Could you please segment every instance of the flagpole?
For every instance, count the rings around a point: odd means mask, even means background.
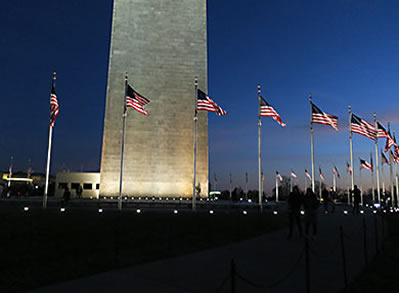
[[[232,176],[231,171],[229,175],[230,187],[230,191],[229,189],[230,197],[230,201],[232,201]]]
[[[305,174],[305,183],[304,181],[305,185],[304,184],[305,187],[305,192],[306,194],[307,186],[307,179]]]
[[[333,173],[333,189],[335,193],[336,191],[336,175],[334,171]]]
[[[118,210],[121,211],[122,209],[122,194],[123,176],[123,172],[124,154],[125,134],[126,124],[127,108],[126,104],[126,100],[128,85],[128,74],[126,71],[125,80],[125,85],[124,102],[123,123],[122,133],[121,148],[121,152],[120,173],[119,191],[118,204]]]
[[[293,177],[291,173],[290,175],[290,192],[294,191],[293,190]]]
[[[262,203],[263,190],[262,186],[261,161],[261,118],[260,114],[261,94],[261,87],[262,86],[258,85],[258,108],[259,106],[258,113],[258,161],[258,171],[259,185],[258,189],[259,189],[258,201],[259,201],[260,212],[262,212],[263,208]]]
[[[394,196],[393,179],[393,173],[392,166],[393,162],[392,158],[393,159],[391,154],[391,150],[389,150],[389,154],[390,170],[390,177],[391,193],[391,203],[393,208],[394,206]]]
[[[311,111],[310,112],[310,121],[311,139],[311,157],[312,177],[311,175],[312,180],[311,185],[312,183],[312,191],[315,192],[315,188],[314,173],[314,149],[313,132],[312,115],[312,94],[310,94],[309,98]]]
[[[395,163],[395,180],[396,190],[397,202],[397,206],[399,206],[399,187],[398,180],[397,167],[397,163]]]
[[[193,171],[193,188],[192,207],[192,211],[196,211],[196,169],[197,141],[197,128],[198,116],[197,103],[198,103],[197,99],[198,93],[197,94],[198,88],[198,81],[196,76],[195,79],[195,86],[194,105],[195,109],[194,116],[194,151],[193,158],[194,156]]]
[[[377,196],[378,202],[379,204],[381,200],[380,187],[380,169],[379,164],[378,145],[378,136],[375,141],[375,149],[376,165],[377,189]],[[373,114],[374,118],[375,127],[377,131],[378,134],[378,130],[376,117],[376,113]]]
[[[385,187],[384,172],[384,167],[382,162],[381,166],[381,171],[382,187],[382,195],[385,196]],[[382,154],[382,149],[380,151]],[[382,161],[382,159],[380,160]]]
[[[370,175],[371,174],[372,191],[372,197],[374,203],[375,201],[375,194],[374,187],[375,189],[374,182],[374,171],[371,171]]]
[[[52,142],[52,135],[53,127],[50,121],[49,131],[48,150],[47,158],[46,171],[46,177],[44,194],[43,199],[43,207],[44,209],[47,208],[48,192],[49,179],[50,165],[51,154]],[[54,84],[56,79],[56,72],[53,72],[52,84]]]
[[[275,189],[276,187],[276,203],[278,203],[279,192],[278,187],[278,179],[276,175]]]
[[[349,206],[351,202],[350,201],[350,189],[351,191],[350,186],[350,177],[348,177],[348,192],[347,199],[347,203]],[[353,172],[352,170],[351,173]]]
[[[8,177],[9,179],[7,184],[8,190],[8,196],[7,194],[8,198],[10,195],[11,179],[12,175],[13,163],[13,155],[12,157],[11,155],[10,160],[9,174]]]
[[[360,185],[361,199],[361,206],[363,206],[363,186],[362,181],[361,170],[361,166],[359,169],[359,181]]]
[[[348,108],[349,116],[349,121],[350,139],[350,152],[351,170],[352,170],[351,175],[351,190],[355,189],[354,188],[354,176],[353,159],[353,151],[352,136],[351,125],[352,115],[351,111],[351,107],[349,104]]]

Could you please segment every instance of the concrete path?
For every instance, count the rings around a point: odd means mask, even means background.
[[[86,278],[65,282],[31,291],[36,293],[57,292],[137,292],[168,293],[193,292],[197,293],[210,292],[233,292],[231,288],[231,278],[228,278],[231,270],[231,262],[234,258],[237,273],[235,277],[235,292],[306,292],[305,248],[305,239],[299,239],[298,234],[290,240],[286,240],[287,230],[264,235],[254,239],[243,241],[218,248],[187,255],[91,276]],[[319,214],[319,232],[316,239],[309,241],[310,275],[310,292],[342,292],[344,288],[344,274],[342,253],[339,230],[340,225],[343,225],[346,261],[348,283],[363,269],[365,262],[363,219],[366,221],[368,260],[376,253],[375,228],[375,219],[377,219],[378,239],[381,240],[382,228],[381,216],[375,217],[370,210],[361,216],[345,215],[340,208],[335,214]]]

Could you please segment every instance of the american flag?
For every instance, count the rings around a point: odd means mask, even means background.
[[[393,146],[397,146],[396,142],[396,138],[392,138],[391,133],[390,135],[390,131],[388,131],[387,134],[386,138],[387,138],[385,146],[385,152],[386,152]]]
[[[311,176],[305,168],[305,174],[308,179],[309,177],[309,180],[312,180],[312,177]]]
[[[283,179],[279,172],[277,170],[276,172],[276,176],[282,183]]]
[[[381,152],[381,162],[382,166],[384,163],[388,165],[390,165],[389,161],[388,160],[382,151]]]
[[[323,176],[321,168],[319,168],[319,173],[321,181],[324,181],[324,176]]]
[[[339,178],[340,178],[340,174],[336,166],[334,166],[333,171],[337,176]]]
[[[197,110],[199,111],[203,111],[214,112],[219,116],[228,114],[228,113],[219,106],[207,95],[202,91],[199,88],[197,91]]]
[[[385,130],[385,129],[381,123],[377,121],[377,137],[380,138],[389,138],[387,137],[391,135]]]
[[[366,121],[360,118],[353,114],[351,114],[351,129],[350,129],[352,132],[360,134],[370,139],[375,140],[377,139],[377,131],[375,127]]]
[[[280,115],[276,112],[274,108],[268,104],[262,96],[260,96],[260,104],[259,108],[260,112],[259,115],[262,117],[271,117],[279,124],[284,127],[286,126],[286,124],[282,122]]]
[[[50,127],[53,127],[57,116],[58,116],[59,112],[59,106],[55,89],[55,75],[53,76],[51,92],[50,97]]]
[[[315,123],[320,124],[329,125],[338,131],[338,117],[333,115],[328,114],[319,109],[319,108],[312,103],[311,104],[312,113],[311,118],[311,123]]]
[[[150,101],[146,98],[138,93],[128,84],[127,85],[127,93],[126,97],[125,112],[127,109],[127,107],[130,107],[141,113],[148,116],[148,112],[144,109],[144,106],[148,104]]]
[[[397,154],[393,152],[392,151],[391,149],[390,152],[390,157],[393,162],[397,164],[399,163],[399,156],[397,156]]]
[[[294,171],[291,171],[291,177],[296,178],[297,178],[297,176]]]
[[[352,174],[352,169],[349,163],[347,162],[346,161],[347,167],[347,172],[351,174]]]
[[[360,163],[360,169],[367,169],[373,171],[373,166],[368,162],[360,158],[359,157]]]

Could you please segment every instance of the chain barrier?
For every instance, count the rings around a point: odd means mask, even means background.
[[[229,272],[227,275],[216,290],[215,293],[220,293],[226,283],[231,277],[231,273]]]
[[[312,254],[312,255],[316,257],[324,260],[331,259],[331,251],[333,251],[337,249],[339,245],[340,241],[340,240],[339,236],[333,246],[329,249],[325,249],[326,253],[327,254],[321,254],[321,253],[316,251],[314,246],[313,248],[311,244],[309,247],[309,249]]]

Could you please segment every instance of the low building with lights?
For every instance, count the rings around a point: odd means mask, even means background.
[[[66,187],[70,190],[72,199],[73,198],[77,197],[77,191],[80,185],[82,191],[81,198],[99,198],[100,178],[100,172],[60,172],[56,174],[55,197],[63,197]]]

